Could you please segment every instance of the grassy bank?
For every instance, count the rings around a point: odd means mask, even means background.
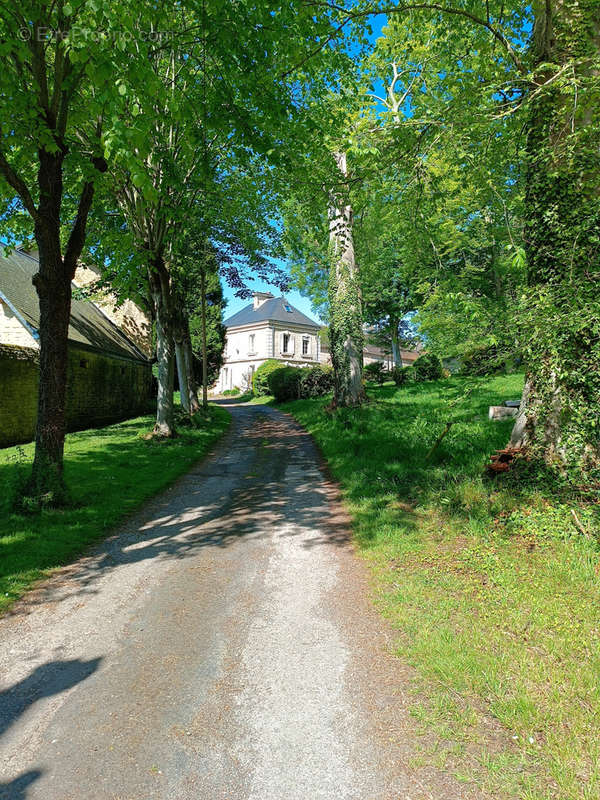
[[[79,555],[88,544],[103,537],[127,514],[183,473],[203,455],[228,426],[230,417],[224,409],[211,405],[210,417],[200,428],[182,427],[176,439],[169,441],[148,440],[141,437],[152,428],[152,417],[141,417],[108,427],[68,434],[65,447],[65,475],[73,506],[63,510],[48,510],[31,516],[11,513],[9,507],[12,489],[28,472],[33,454],[33,444],[0,450],[0,485],[3,489],[0,499],[0,614],[33,583]]]
[[[456,378],[398,389],[392,386],[370,389],[371,403],[359,410],[326,414],[326,401],[298,401],[284,406],[314,435],[341,486],[354,519],[356,538],[373,567],[380,606],[398,631],[397,653],[416,668],[413,710],[417,729],[437,731],[435,751],[424,747],[420,761],[448,769],[502,798],[586,800],[600,797],[600,609],[598,530],[598,506],[581,504],[556,483],[522,475],[490,480],[483,473],[489,454],[507,443],[511,422],[488,422],[487,406],[520,396],[522,377],[517,375],[467,381]],[[427,455],[448,420],[455,423],[438,448]]]

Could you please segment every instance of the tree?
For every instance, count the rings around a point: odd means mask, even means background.
[[[0,9],[0,51],[3,63],[0,79],[0,106],[3,125],[0,131],[0,168],[5,206],[9,212],[12,235],[23,226],[23,211],[30,217],[39,253],[39,272],[33,277],[40,304],[40,373],[35,455],[29,491],[49,502],[59,502],[64,495],[63,462],[68,327],[71,301],[71,282],[85,241],[86,227],[97,181],[106,170],[104,141],[111,131],[114,115],[122,100],[120,89],[124,77],[130,70],[144,71],[144,62],[125,52],[126,37],[143,16],[144,3],[124,1],[116,18],[107,5],[85,0],[76,5],[60,0],[54,3],[25,0],[19,4],[3,5]],[[104,31],[101,42],[89,33],[99,30]]]

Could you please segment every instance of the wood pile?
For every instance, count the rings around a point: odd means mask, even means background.
[[[522,449],[518,447],[508,447],[498,450],[490,457],[490,462],[487,468],[489,473],[493,475],[508,471],[516,457],[522,454]]]

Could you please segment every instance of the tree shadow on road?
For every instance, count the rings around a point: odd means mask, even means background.
[[[36,769],[24,773],[11,781],[7,782],[0,782],[0,800],[26,800],[28,787],[41,777],[42,773],[40,770]]]
[[[41,699],[62,693],[88,678],[92,673],[96,671],[102,659],[96,658],[87,661],[76,659],[65,661],[54,661],[38,666],[25,678],[7,689],[0,692],[0,737],[4,734],[8,729],[28,708]]]

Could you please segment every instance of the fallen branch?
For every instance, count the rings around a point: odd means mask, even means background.
[[[446,423],[445,429],[436,440],[428,452],[425,458],[425,461],[428,461],[431,457],[442,441],[450,430],[455,421],[454,420]]]

